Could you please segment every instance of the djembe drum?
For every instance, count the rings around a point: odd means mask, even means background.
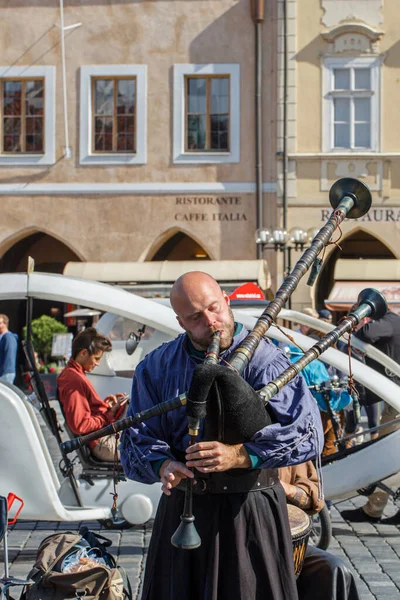
[[[310,517],[301,509],[295,506],[289,504],[287,505],[293,548],[293,553],[295,574],[296,578],[299,576],[303,565],[308,541],[312,528],[312,523]]]

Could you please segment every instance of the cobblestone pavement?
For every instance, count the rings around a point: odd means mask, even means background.
[[[341,517],[338,509],[351,508],[363,504],[365,499],[358,497],[351,501],[343,502],[332,507],[333,538],[328,551],[343,558],[355,573],[360,594],[361,600],[391,600],[400,599],[400,530],[395,526],[365,523],[349,525]],[[100,532],[112,540],[111,552],[117,559],[118,563],[124,567],[132,585],[134,599],[139,600],[147,550],[152,528],[151,523],[144,526],[137,526],[123,530],[106,530],[97,521],[85,523],[91,530]],[[58,531],[77,530],[81,524],[76,523],[36,522],[20,521],[9,529],[8,540],[10,571],[12,576],[25,578],[34,562],[38,545],[46,536]],[[387,516],[396,512],[393,504],[388,504]],[[5,558],[1,553],[1,562]]]

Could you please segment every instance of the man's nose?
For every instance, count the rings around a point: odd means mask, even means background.
[[[205,311],[204,316],[205,314],[205,319],[208,326],[212,326],[213,325],[216,323],[215,315],[207,311]]]

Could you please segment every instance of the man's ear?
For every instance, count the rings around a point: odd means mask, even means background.
[[[225,291],[222,291],[222,296],[223,294],[224,299],[228,306],[230,305],[230,299]]]

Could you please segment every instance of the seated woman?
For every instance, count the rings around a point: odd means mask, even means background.
[[[299,600],[360,600],[355,580],[353,574],[342,559],[316,547],[307,546],[304,563],[297,582]],[[299,507],[309,514],[314,514],[322,510],[324,503],[319,497],[318,490],[318,480],[316,471],[312,461],[294,466],[279,468],[279,477],[289,503]]]
[[[99,396],[86,376],[86,372],[91,372],[99,364],[104,352],[109,352],[112,348],[110,340],[97,332],[96,328],[90,327],[78,334],[72,344],[72,355],[65,368],[57,379],[58,393],[68,427],[75,435],[84,435],[104,427],[120,418],[125,410],[124,406],[129,398],[124,394],[109,395],[103,401]],[[89,444],[92,454],[101,461],[113,461],[115,454],[115,437],[111,435],[94,441]]]

